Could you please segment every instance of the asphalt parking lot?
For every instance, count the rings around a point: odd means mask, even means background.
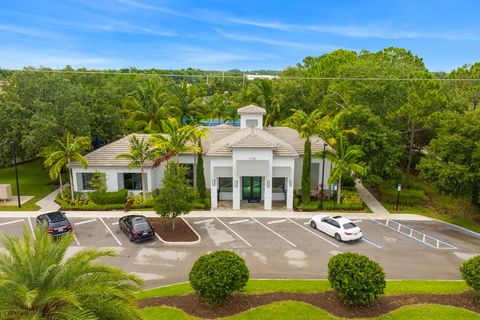
[[[379,220],[367,219],[354,221],[363,231],[364,239],[350,243],[339,243],[332,238],[310,227],[306,218],[255,218],[246,216],[234,218],[185,218],[188,222],[200,235],[202,239],[200,243],[193,245],[167,245],[157,239],[153,241],[141,243],[131,243],[119,229],[117,218],[68,218],[73,225],[75,240],[68,252],[72,254],[86,247],[113,249],[118,253],[117,257],[100,259],[130,272],[134,272],[145,279],[145,287],[154,287],[188,280],[188,273],[196,258],[205,253],[220,249],[232,250],[244,257],[249,267],[253,278],[315,279],[327,277],[327,260],[337,253],[350,251],[364,254],[378,261],[384,268],[389,279],[461,279],[457,269],[463,261],[480,253],[480,237],[439,221],[417,221]],[[35,218],[0,218],[0,233],[21,237],[25,225],[28,232],[32,232],[35,222]]]

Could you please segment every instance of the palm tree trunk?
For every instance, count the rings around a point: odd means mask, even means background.
[[[74,194],[73,177],[73,173],[71,168],[69,168],[70,187],[71,191],[71,200],[73,203],[74,199]]]
[[[63,185],[62,181],[61,170],[59,176],[60,192],[60,198],[63,199]]]
[[[172,220],[172,230],[175,230],[175,222],[176,218],[175,216]]]
[[[141,176],[142,190],[143,203],[145,203],[146,197],[146,191],[144,177],[144,169],[142,164],[140,167],[141,172]]]
[[[340,204],[341,202],[341,192],[342,180],[342,176],[340,176],[339,179],[338,183],[337,196],[337,203]]]

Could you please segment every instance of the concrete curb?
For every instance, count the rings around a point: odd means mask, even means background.
[[[158,240],[165,244],[165,245],[174,246],[174,245],[181,246],[186,246],[195,245],[201,242],[201,237],[192,226],[188,223],[184,217],[180,217],[195,234],[197,235],[198,239],[194,241],[183,242],[179,242],[167,241],[163,239],[156,233],[155,234]]]
[[[477,238],[480,238],[480,233],[478,233],[476,232],[465,228],[448,222],[436,219],[433,218],[433,220],[447,224],[451,226],[452,227],[459,229],[464,232],[469,234]]]

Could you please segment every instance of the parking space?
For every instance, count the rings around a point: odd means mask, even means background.
[[[366,255],[380,263],[385,270],[388,278],[401,279],[459,279],[458,267],[466,259],[480,253],[480,238],[458,228],[436,221],[391,221],[366,219],[353,221],[363,230],[364,239],[350,243],[338,242],[333,238],[310,227],[308,218],[264,218],[245,216],[231,217],[185,218],[201,237],[201,242],[193,245],[168,245],[158,240],[132,244],[119,228],[118,218],[68,218],[73,226],[75,239],[71,249],[73,253],[85,247],[104,248],[113,248],[119,255],[115,258],[102,258],[101,261],[115,264],[127,271],[137,273],[145,279],[147,287],[151,287],[186,280],[191,266],[197,257],[205,253],[221,249],[233,250],[242,256],[246,261],[254,278],[325,278],[327,274],[327,262],[330,257],[341,252],[356,252]],[[0,218],[0,233],[21,237],[25,226],[31,233],[36,222],[34,218]]]

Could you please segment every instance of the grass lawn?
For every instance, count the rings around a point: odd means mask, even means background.
[[[279,302],[249,310],[231,317],[224,318],[229,320],[252,319],[258,320],[305,319],[331,320],[340,319],[332,316],[322,309],[300,302],[285,301]],[[421,305],[404,307],[380,318],[368,318],[381,320],[424,319],[438,320],[457,319],[479,319],[478,314],[459,308],[436,305]],[[397,294],[454,294],[463,292],[469,289],[464,281],[433,281],[411,280],[387,280],[386,294],[392,295]],[[250,280],[243,292],[249,294],[272,292],[322,292],[331,290],[328,280]],[[164,306],[146,308],[141,311],[146,319],[172,319],[187,320],[200,319],[191,316],[178,309]],[[188,282],[174,285],[142,291],[136,294],[137,299],[159,296],[183,295],[194,292]]]
[[[0,206],[0,211],[31,211],[40,209],[35,203],[59,187],[52,184],[47,171],[43,166],[42,159],[37,159],[35,160],[24,163],[18,165],[18,170],[20,189],[21,195],[30,196],[34,196],[34,198],[22,205],[21,209],[16,206]],[[16,191],[15,172],[13,167],[2,169],[0,169],[0,184],[11,184],[13,195],[16,195]]]
[[[305,319],[314,320],[329,320],[344,319],[331,316],[330,314],[323,310],[311,305],[299,302],[286,301],[284,302],[278,302],[249,310],[231,317],[222,318],[232,320],[279,320],[283,319],[294,320],[301,320]],[[437,305],[419,305],[400,308],[382,317],[367,319],[390,320],[408,320],[412,319],[435,320],[462,320],[479,319],[479,315],[466,309]],[[167,307],[150,307],[142,310],[143,315],[146,320],[163,319],[189,320],[200,319],[189,315],[178,309]]]
[[[385,294],[407,294],[411,293],[426,294],[454,294],[463,292],[469,289],[464,281],[439,281],[417,280],[388,280],[387,283]],[[245,288],[243,292],[249,294],[253,294],[271,292],[322,292],[331,290],[328,280],[250,280]],[[167,296],[188,294],[194,291],[188,282],[175,285],[151,289],[140,292],[135,295],[137,299],[160,296]]]

